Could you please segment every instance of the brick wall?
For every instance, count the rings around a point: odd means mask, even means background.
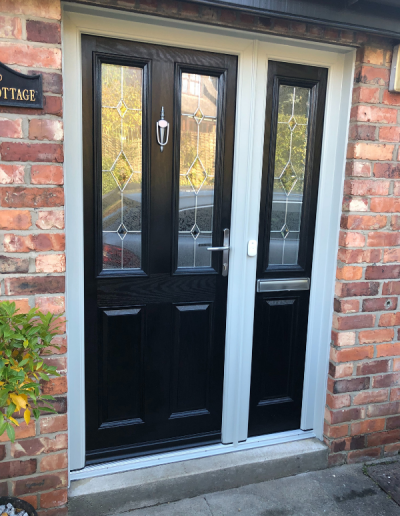
[[[397,299],[400,292],[400,156],[399,152],[400,130],[400,94],[389,94],[388,87],[392,45],[382,45],[358,50],[353,94],[343,207],[339,240],[338,262],[326,413],[325,418],[325,437],[331,451],[331,464],[358,462],[398,454],[400,450],[400,306]]]
[[[35,305],[44,311],[64,312],[64,274],[65,270],[63,192],[63,149],[60,8],[60,0],[0,0],[0,61],[24,73],[42,73],[45,97],[44,109],[0,108],[0,299],[14,300],[21,310],[26,311]],[[57,339],[61,349],[47,360],[56,366],[62,375],[46,386],[46,391],[57,396],[56,407],[60,414],[41,418],[40,422],[31,421],[28,427],[22,420],[16,433],[18,440],[12,445],[4,435],[0,439],[0,494],[12,494],[23,498],[39,509],[39,514],[58,516],[66,515],[67,481],[66,351],[66,338],[62,334]]]

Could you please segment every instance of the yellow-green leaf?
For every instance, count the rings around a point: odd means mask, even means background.
[[[28,340],[24,340],[23,344],[24,348],[27,348],[29,344],[29,341]]]
[[[24,419],[27,425],[29,424],[31,416],[30,410],[28,409],[26,409],[24,413]]]
[[[9,416],[10,421],[11,421],[17,426],[19,426],[19,424],[13,417]]]

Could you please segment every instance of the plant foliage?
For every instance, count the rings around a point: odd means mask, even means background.
[[[15,417],[16,413],[23,411],[25,421],[28,425],[32,414],[37,420],[42,412],[56,413],[51,402],[55,401],[53,396],[42,394],[40,381],[49,381],[50,376],[60,376],[57,372],[55,366],[47,365],[43,358],[59,328],[57,321],[60,317],[50,313],[44,314],[34,308],[24,315],[17,310],[14,302],[0,302],[0,435],[6,432],[11,441],[15,440],[15,426],[20,426]]]

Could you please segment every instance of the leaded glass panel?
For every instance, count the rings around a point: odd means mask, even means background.
[[[207,249],[212,243],[212,235],[214,204],[214,191],[216,148],[218,84],[218,78],[205,75],[182,73],[180,155],[179,210],[178,249],[178,267],[202,267],[211,266],[211,254]]]
[[[101,118],[102,140],[102,223],[103,245],[103,270],[141,268],[142,175],[142,102],[143,72],[141,68],[130,67],[103,63],[101,68],[102,80],[102,109]]]
[[[300,239],[300,229],[303,198],[309,116],[310,88],[281,85],[279,89],[278,114],[274,172],[274,184],[272,205],[269,256],[269,265],[296,265],[298,261],[298,255]]]

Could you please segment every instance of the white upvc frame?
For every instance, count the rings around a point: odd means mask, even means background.
[[[66,224],[66,247],[67,263],[66,286],[68,353],[69,459],[70,471],[84,468],[85,454],[83,259],[82,115],[81,34],[89,34],[238,55],[238,75],[232,203],[230,270],[229,275],[222,430],[222,444],[193,450],[116,463],[112,467],[102,465],[71,474],[71,478],[79,478],[151,465],[213,454],[315,435],[322,440],[323,418],[329,354],[336,257],[342,196],[355,51],[351,48],[263,35],[111,10],[92,8],[67,3],[63,5],[63,46]],[[246,440],[248,420],[256,269],[256,259],[247,256],[247,241],[258,238],[258,231],[268,59],[326,67],[329,71],[315,238],[301,426],[298,431]]]

